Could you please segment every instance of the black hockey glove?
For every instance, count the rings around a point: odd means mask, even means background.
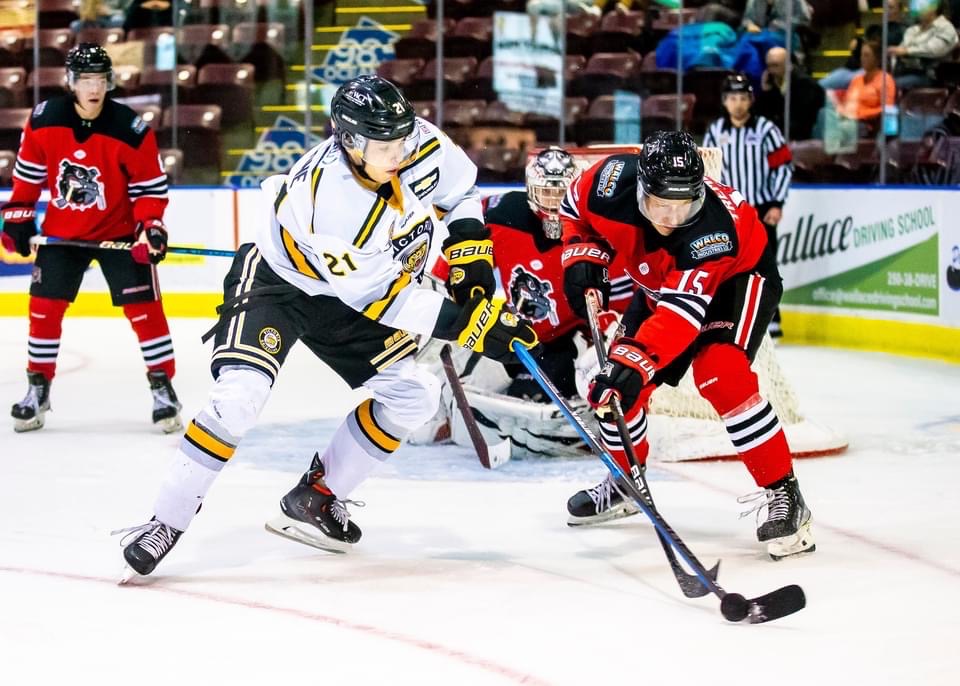
[[[458,333],[457,341],[460,345],[501,363],[510,361],[513,356],[512,345],[514,341],[518,341],[535,356],[539,356],[540,348],[539,341],[536,333],[528,321],[519,317],[504,307],[505,302],[499,299],[493,300],[478,295],[471,298],[464,306],[455,326]]]
[[[609,309],[610,285],[608,275],[608,268],[612,260],[612,251],[604,242],[597,240],[574,239],[564,249],[561,255],[561,263],[563,268],[564,294],[573,312],[581,319],[587,320],[585,294],[587,290],[594,289],[601,294],[603,309]]]
[[[451,225],[451,234],[442,245],[443,254],[449,266],[447,281],[447,289],[457,304],[463,305],[476,293],[488,298],[492,297],[496,288],[493,269],[493,245],[490,239],[490,232],[477,221],[461,220]],[[457,228],[456,224],[469,221],[467,228]]]
[[[3,221],[3,229],[0,239],[5,250],[11,253],[15,252],[24,257],[28,257],[31,252],[30,238],[37,234],[37,230],[35,208],[33,204],[21,203],[6,203],[0,211]]]
[[[157,219],[150,219],[138,225],[136,232],[137,243],[130,249],[134,261],[140,264],[156,264],[162,261],[166,256],[168,240],[167,232],[162,222]],[[146,242],[138,242],[144,234]]]
[[[640,343],[634,339],[622,337],[614,342],[606,364],[601,372],[591,383],[587,401],[596,409],[609,405],[614,396],[618,397],[625,414],[635,404],[644,387],[652,381],[656,368],[654,361],[643,349]]]

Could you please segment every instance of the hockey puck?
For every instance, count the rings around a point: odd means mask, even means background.
[[[742,595],[735,593],[727,593],[721,601],[721,612],[726,620],[733,622],[740,622],[748,616],[749,610],[749,601]]]

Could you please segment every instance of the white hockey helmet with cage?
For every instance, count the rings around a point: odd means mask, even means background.
[[[557,146],[551,146],[538,153],[526,167],[526,186],[528,203],[533,211],[543,218],[543,229],[548,238],[559,239],[561,235],[561,225],[559,219],[559,210],[560,204],[570,184],[577,175],[578,170],[573,158],[569,153]]]

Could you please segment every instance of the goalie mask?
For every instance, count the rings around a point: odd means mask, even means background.
[[[369,164],[378,168],[395,169],[405,162],[416,157],[419,150],[419,132],[413,107],[396,86],[383,78],[373,75],[366,75],[352,79],[339,88],[331,102],[331,114],[338,142],[348,154],[353,162],[362,168],[363,164]]]
[[[526,186],[528,203],[532,211],[542,218],[544,232],[547,237],[555,240],[561,238],[562,228],[559,218],[559,207],[568,187],[578,173],[573,157],[558,146],[551,146],[538,154],[526,167]]]
[[[696,220],[702,210],[705,198],[704,165],[693,138],[687,132],[672,132],[660,131],[648,137],[644,143],[638,164],[637,199],[641,214],[659,229],[664,228],[669,231],[687,226]]]
[[[75,90],[78,82],[85,75],[103,75],[106,80],[106,90],[111,91],[115,85],[111,59],[105,49],[95,43],[81,43],[70,49],[65,60],[68,84],[71,90]]]

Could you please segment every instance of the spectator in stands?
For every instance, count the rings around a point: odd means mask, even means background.
[[[568,15],[574,14],[589,13],[598,16],[601,14],[602,6],[606,2],[595,3],[594,0],[528,0],[526,6],[527,13],[534,16],[554,16],[558,15],[562,6],[565,6]]]
[[[960,184],[960,149],[953,142],[960,138],[960,110],[951,109],[941,123],[923,134],[923,147],[926,152],[924,156],[925,162],[915,167],[908,181],[921,185],[954,186]]]
[[[901,44],[888,48],[888,54],[897,58],[894,74],[897,85],[902,92],[914,88],[934,85],[934,73],[937,62],[949,56],[958,43],[957,30],[943,12],[946,5],[942,0],[930,0],[919,12],[919,23],[908,28],[905,32]]]
[[[758,32],[764,29],[780,31],[785,31],[789,7],[788,3],[792,2],[792,23],[795,28],[809,26],[812,20],[813,8],[804,0],[747,0],[742,19],[742,27],[749,32]]]
[[[125,32],[137,28],[146,28],[173,25],[173,18],[172,3],[168,0],[132,0],[126,11],[126,17],[123,24]]]
[[[830,97],[838,113],[859,123],[859,138],[873,137],[878,133],[883,109],[883,86],[886,82],[885,101],[887,105],[894,105],[896,101],[896,85],[892,76],[881,70],[880,58],[881,54],[881,43],[873,41],[865,41],[862,46],[860,58],[863,70],[855,75],[846,91],[830,90]]]
[[[824,89],[842,90],[847,88],[854,76],[862,71],[860,60],[861,48],[865,40],[880,43],[882,39],[882,24],[873,24],[865,28],[864,36],[856,38],[850,42],[851,54],[843,67],[834,70],[818,81]],[[888,12],[888,45],[899,45],[902,41],[906,27],[903,21],[902,0],[887,0]]]
[[[761,90],[756,102],[754,112],[771,120],[792,140],[803,140],[811,137],[818,113],[825,103],[826,97],[824,89],[811,77],[796,64],[792,66],[789,84],[791,94],[790,99],[790,128],[788,133],[784,127],[785,97],[787,86],[785,77],[788,54],[783,47],[774,47],[769,50],[766,56],[767,69],[763,73],[761,81]]]
[[[78,19],[71,22],[69,28],[75,32],[89,28],[101,28],[120,27],[123,22],[122,12],[114,9],[107,3],[100,0],[81,0],[78,10]]]

